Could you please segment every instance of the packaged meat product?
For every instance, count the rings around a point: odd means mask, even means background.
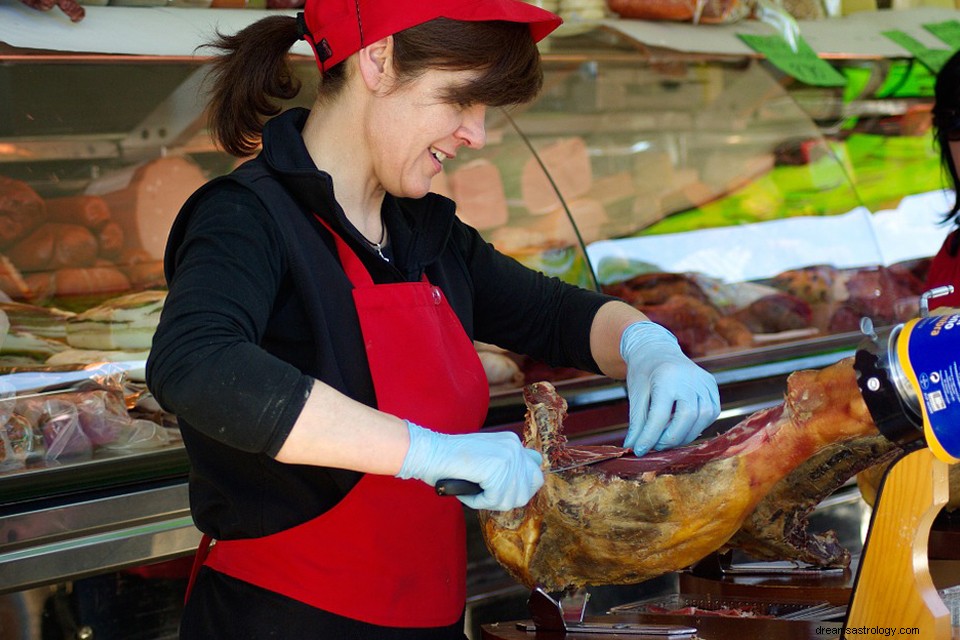
[[[609,220],[606,210],[598,200],[583,197],[566,201],[570,214],[561,207],[551,212],[535,217],[525,226],[526,230],[542,236],[547,242],[547,246],[575,246],[579,244],[577,230],[584,243],[588,244],[604,238],[601,229]],[[576,222],[576,230],[570,220],[570,216]]]
[[[11,300],[20,300],[29,298],[31,292],[29,286],[20,272],[7,256],[0,254],[0,290],[5,298]]]
[[[764,296],[739,309],[732,314],[734,318],[742,322],[755,334],[770,334],[807,328],[812,325],[812,310],[809,304],[798,298],[782,292]]]
[[[29,457],[48,463],[90,458],[103,448],[112,451],[153,448],[170,443],[174,437],[162,423],[145,418],[143,409],[136,418],[129,413],[128,405],[135,406],[141,399],[143,386],[129,380],[129,363],[39,369],[35,367],[11,370],[3,379],[3,399],[0,403],[7,430],[0,432],[0,440],[5,438],[4,451],[8,466],[18,465]],[[23,450],[17,460],[12,458],[18,447]],[[59,387],[65,390],[46,391],[52,387]],[[158,406],[152,413],[160,412]]]
[[[750,15],[752,8],[752,4],[743,0],[708,0],[701,2],[694,0],[607,0],[608,7],[622,18],[631,18],[645,20],[683,21],[708,24],[736,22]]]
[[[42,455],[42,438],[38,438],[33,427],[26,418],[17,414],[11,414],[6,416],[5,420],[0,428],[0,471],[23,468],[30,461]]]
[[[451,173],[448,183],[457,206],[457,214],[463,221],[479,230],[484,230],[498,227],[507,223],[509,216],[506,198],[499,170],[493,163],[484,159],[477,159],[466,164]]]
[[[76,314],[51,307],[46,307],[11,301],[0,303],[0,309],[6,316],[9,322],[9,329],[18,332],[25,332],[38,337],[56,340],[65,341],[67,320]]]
[[[46,359],[45,363],[53,366],[73,364],[93,364],[105,362],[122,362],[145,361],[149,354],[149,350],[132,351],[115,349],[109,350],[81,349],[68,348],[52,355]]]
[[[82,195],[69,196],[49,199],[46,202],[49,220],[53,222],[72,224],[79,224],[93,230],[98,230],[112,218],[107,202],[98,196]]]
[[[846,297],[833,312],[829,320],[828,329],[833,332],[858,331],[861,317],[870,317],[876,325],[893,324],[899,320],[899,308],[902,300],[912,307],[917,296],[923,292],[924,284],[907,271],[894,270],[887,267],[879,266],[844,271],[843,276]]]
[[[145,350],[150,348],[166,296],[165,291],[144,291],[116,297],[72,317],[67,322],[66,335],[67,343],[72,347],[80,349],[113,350]]]
[[[25,237],[35,228],[45,221],[47,212],[44,200],[26,183],[18,180],[0,176],[0,247],[6,248],[15,242]]]
[[[523,166],[521,177],[521,191],[524,204],[531,214],[544,214],[555,210],[561,206],[556,190],[567,200],[584,196],[590,191],[593,181],[592,167],[585,141],[580,136],[558,141],[536,152],[553,180],[552,183],[535,157],[530,159]]]
[[[656,272],[639,274],[627,280],[608,284],[603,287],[604,293],[618,297],[635,306],[640,305],[653,305],[662,304],[675,295],[684,295],[709,304],[710,300],[698,277],[680,273]]]
[[[124,250],[117,262],[117,267],[126,275],[134,289],[157,289],[166,288],[166,280],[162,260],[157,260],[144,250]]]
[[[125,274],[115,267],[101,265],[81,268],[64,268],[51,272],[34,273],[25,278],[31,290],[31,301],[40,302],[56,299],[65,305],[72,299],[82,299],[76,306],[83,307],[100,301],[108,296],[115,296],[130,290],[131,284]]]
[[[55,354],[68,348],[63,341],[40,336],[27,331],[10,329],[7,334],[0,349],[0,362],[5,366],[43,362]]]
[[[688,295],[673,295],[662,304],[650,305],[633,305],[653,321],[666,327],[675,335],[681,348],[687,356],[692,358],[734,350],[749,348],[754,345],[754,334],[744,323],[735,317],[725,316],[711,304]]]
[[[80,427],[94,446],[101,446],[115,443],[129,424],[131,420],[124,405],[122,395],[104,390],[79,392],[70,398],[76,408]]]
[[[110,175],[92,182],[85,194],[101,196],[109,207],[113,220],[119,223],[123,230],[125,249],[144,249],[156,260],[162,259],[168,232],[181,206],[192,193],[206,182],[206,177],[198,165],[186,157],[167,155],[126,171]]]
[[[836,310],[848,297],[844,278],[841,271],[829,265],[813,265],[806,267],[785,271],[772,278],[771,286],[797,297],[811,305],[812,325],[825,332],[829,329],[830,319]]]
[[[38,10],[45,11],[49,10],[56,6],[73,22],[79,22],[85,17],[85,10],[77,0],[20,0],[23,4]]]
[[[98,254],[100,258],[111,260],[115,260],[120,257],[124,247],[124,234],[123,229],[116,221],[108,221],[97,230],[95,234],[98,245]]]
[[[77,407],[73,404],[64,400],[55,399],[45,400],[40,399],[39,405],[31,408],[32,412],[38,413],[35,423],[39,425],[43,436],[45,451],[44,458],[47,462],[67,459],[88,458],[92,456],[93,444],[81,427]]]
[[[97,258],[98,244],[96,237],[88,228],[77,224],[55,223],[45,223],[10,248],[7,255],[22,272],[48,271],[66,267],[88,267],[93,265]]]
[[[132,419],[126,423],[116,439],[104,448],[115,451],[145,450],[161,447],[170,443],[174,439],[170,430],[152,421],[144,419]]]
[[[517,362],[505,351],[495,346],[475,341],[475,347],[486,375],[488,383],[491,387],[504,385],[514,387],[520,386],[524,380],[524,375]]]

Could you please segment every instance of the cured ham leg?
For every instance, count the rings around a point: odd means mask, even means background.
[[[819,478],[800,480],[792,474],[806,463],[830,448],[879,436],[858,389],[851,357],[824,369],[799,371],[789,376],[784,403],[755,413],[725,433],[703,443],[637,457],[632,454],[567,471],[546,474],[546,484],[525,507],[505,512],[479,512],[481,527],[488,549],[515,579],[529,587],[539,586],[552,591],[589,585],[634,583],[687,567],[727,544],[765,497],[777,488],[783,498],[790,494],[778,485],[782,480],[805,485],[804,496],[838,486],[830,468],[819,468]],[[567,404],[548,382],[526,386],[524,393],[528,409],[525,442],[543,453],[546,468],[561,468],[597,449],[593,447],[568,447],[561,430]],[[761,517],[753,538],[771,531],[779,540],[790,527]],[[883,454],[882,447],[858,449],[864,467],[877,461],[871,456]],[[771,554],[790,553],[789,543]],[[811,541],[800,536],[793,541],[803,546]],[[831,552],[811,553],[811,558],[829,556]],[[840,464],[841,473],[856,473],[847,468]],[[805,525],[804,517],[791,519]]]

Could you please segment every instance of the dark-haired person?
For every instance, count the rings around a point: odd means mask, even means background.
[[[514,433],[478,433],[489,404],[489,388],[472,340],[488,342],[550,362],[627,378],[632,419],[625,442],[639,452],[691,442],[720,411],[716,382],[682,354],[673,336],[625,303],[548,278],[499,253],[455,216],[455,203],[429,192],[431,180],[460,149],[484,146],[486,108],[530,101],[542,86],[542,72],[536,42],[559,25],[558,17],[519,0],[308,0],[300,17],[270,16],[220,41],[210,105],[211,130],[224,149],[243,156],[263,145],[256,158],[204,186],[185,204],[170,233],[165,261],[169,292],[148,363],[148,383],[162,405],[177,414],[191,465],[190,481],[192,516],[206,538],[180,627],[182,638],[463,639],[466,559],[463,508],[457,500],[437,496],[432,485],[446,476],[479,482],[483,493],[460,499],[470,507],[502,510],[524,505],[543,483],[540,453],[524,448]],[[286,63],[287,50],[301,37],[312,45],[322,77],[313,107],[276,114],[275,101],[298,93]]]
[[[926,278],[927,289],[950,284],[955,288],[953,294],[932,299],[929,307],[951,307],[960,308],[960,225],[960,176],[958,172],[958,160],[960,156],[960,52],[956,52],[944,65],[937,74],[935,85],[935,101],[933,109],[933,125],[944,174],[954,192],[954,201],[952,207],[944,216],[944,222],[952,228],[931,263]]]

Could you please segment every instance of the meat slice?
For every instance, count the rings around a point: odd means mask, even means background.
[[[753,334],[748,327],[736,318],[725,316],[711,304],[685,295],[673,295],[664,304],[650,305],[634,305],[653,321],[666,327],[675,335],[681,348],[688,357],[697,357],[737,349],[747,348],[753,345]]]
[[[852,474],[856,465],[825,465],[817,455],[837,445],[850,444],[851,456],[865,456],[864,465],[875,462],[884,452],[852,445],[879,436],[857,387],[851,357],[824,369],[799,371],[789,376],[784,403],[755,413],[730,430],[708,441],[639,457],[629,455],[583,467],[546,475],[545,485],[525,507],[505,512],[479,512],[481,527],[488,549],[516,580],[530,587],[559,590],[590,585],[635,583],[686,567],[727,544],[765,497],[777,488],[783,498],[797,501],[807,508],[808,495],[821,494],[838,486],[838,475]],[[525,443],[544,453],[546,467],[559,468],[593,448],[568,446],[561,430],[567,405],[549,383],[536,383],[524,389],[527,411]],[[825,557],[829,563],[838,560],[837,554],[806,550],[808,540],[791,532],[792,540],[804,548],[810,558]],[[750,534],[761,540],[768,534],[782,539],[786,527],[756,526]],[[810,460],[817,460],[816,473],[801,479],[792,474]],[[777,486],[782,480],[798,487],[796,496]],[[770,553],[798,553],[787,544]],[[761,526],[771,518],[760,516]]]
[[[635,306],[645,305],[649,306],[663,304],[670,298],[677,295],[687,296],[708,304],[709,298],[695,279],[685,274],[664,272],[638,274],[626,281],[604,285],[603,290],[607,294],[616,296]]]

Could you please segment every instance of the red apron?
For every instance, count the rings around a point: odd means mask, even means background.
[[[335,508],[294,528],[260,538],[217,541],[203,560],[203,542],[197,560],[220,572],[330,612],[377,625],[399,627],[431,627],[451,625],[459,619],[465,603],[466,546],[462,504],[456,499],[436,496],[433,488],[420,481],[366,474]],[[376,286],[361,261],[335,232],[340,261],[355,288],[353,292],[379,409],[443,433],[469,433],[480,429],[489,406],[489,387],[474,346],[439,288],[426,281]]]

